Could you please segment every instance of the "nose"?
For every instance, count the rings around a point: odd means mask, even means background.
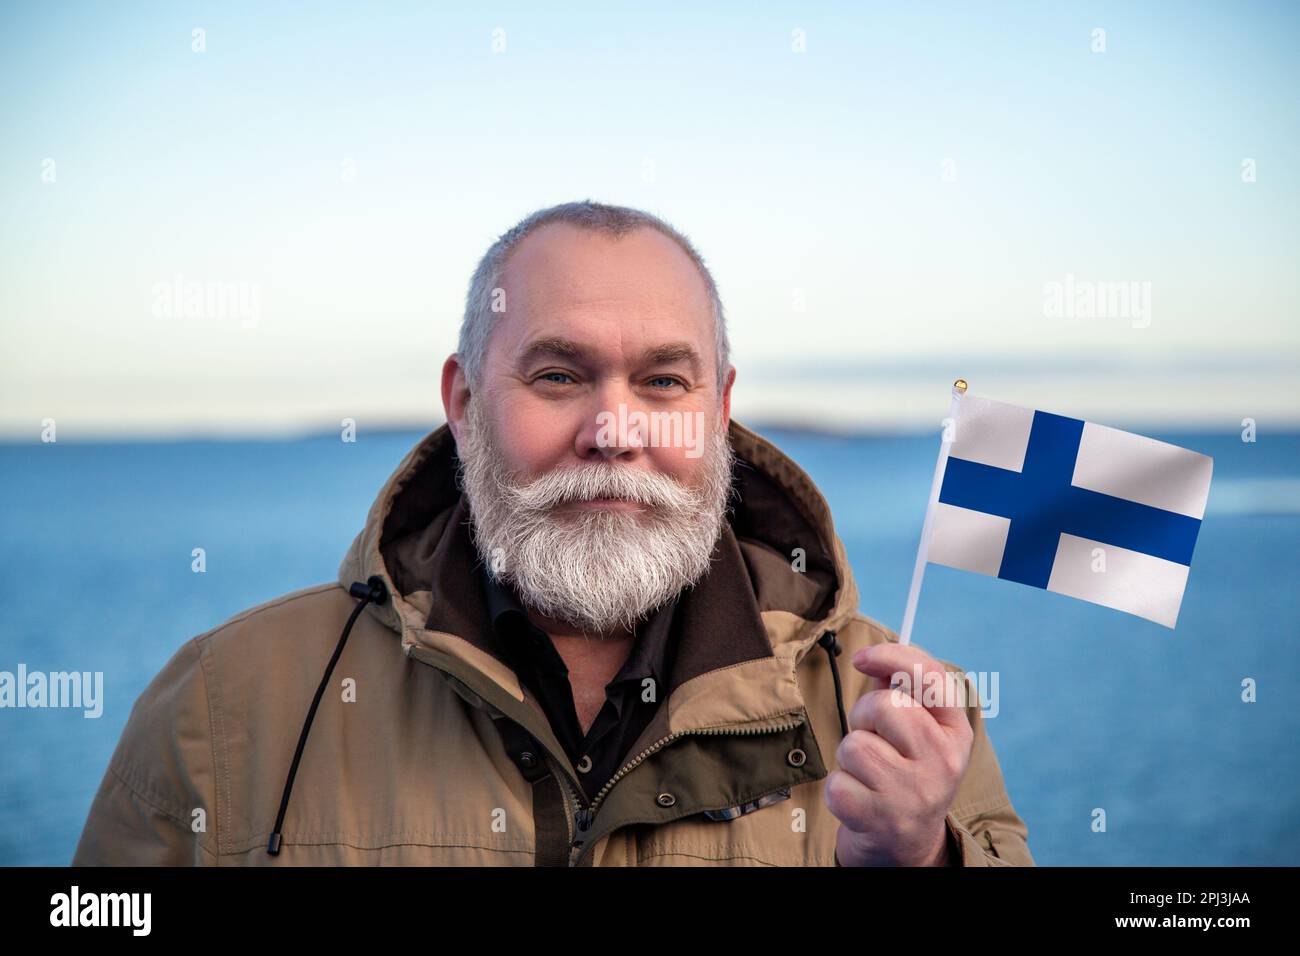
[[[645,453],[648,419],[646,413],[635,404],[634,397],[625,384],[607,383],[593,393],[593,397],[575,441],[575,453],[584,461],[617,460],[627,463],[635,462]]]

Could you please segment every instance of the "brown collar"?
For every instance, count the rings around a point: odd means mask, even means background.
[[[714,550],[710,569],[696,585],[679,596],[680,641],[667,693],[694,677],[719,668],[774,655],[736,535],[726,523]],[[425,626],[430,630],[455,634],[506,664],[492,635],[488,603],[480,575],[481,560],[471,538],[467,500],[463,496],[457,502],[432,555],[433,573],[431,582],[432,604]]]

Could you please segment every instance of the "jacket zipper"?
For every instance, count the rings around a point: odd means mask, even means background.
[[[793,729],[805,723],[803,716],[797,716],[792,720],[774,726],[759,728],[704,728],[673,733],[655,742],[622,767],[601,789],[592,801],[588,802],[579,782],[571,775],[560,760],[543,745],[543,750],[559,773],[556,778],[563,781],[561,792],[566,811],[566,824],[569,842],[569,867],[575,867],[585,851],[587,835],[593,826],[596,811],[614,785],[624,776],[647,758],[674,740],[691,735],[754,735],[766,733],[778,733]],[[484,705],[501,719],[512,719],[486,701]]]
[[[584,811],[585,800],[578,782],[566,768],[567,761],[562,760],[539,740],[536,741],[551,764],[556,777],[564,782],[561,792],[565,807],[566,824],[571,848],[577,835],[574,830],[574,823]],[[414,654],[415,659],[443,673],[462,686],[478,700],[480,704],[474,704],[487,712],[494,720],[501,719],[519,723],[470,687],[455,674],[438,665],[425,660],[419,654]],[[569,798],[571,789],[578,803],[577,811],[569,811]]]
[[[561,792],[566,809],[566,823],[570,844],[569,867],[575,866],[585,851],[587,836],[593,826],[596,810],[612,788],[620,779],[651,755],[678,738],[691,735],[753,735],[765,733],[780,733],[802,725],[805,721],[802,715],[772,727],[731,729],[719,728],[705,728],[674,733],[662,738],[644,750],[621,768],[601,789],[589,804],[580,784],[567,770],[562,762],[543,745],[543,750],[556,768],[560,771],[557,778],[564,782]],[[512,719],[499,709],[474,692],[488,712],[502,719]],[[569,811],[570,797],[573,797],[574,809]],[[456,680],[456,675],[448,673]]]
[[[588,805],[585,800],[580,789],[575,793],[578,803],[577,808],[571,819],[570,867],[576,866],[586,850],[586,837],[594,825],[594,819],[597,809],[614,785],[624,776],[651,755],[678,738],[691,735],[753,735],[767,733],[779,733],[793,729],[805,723],[803,717],[797,717],[791,721],[774,726],[759,729],[747,728],[736,729],[710,728],[683,731],[671,734],[654,743],[622,767],[601,789]]]

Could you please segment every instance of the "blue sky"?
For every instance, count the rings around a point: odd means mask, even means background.
[[[64,434],[238,432],[336,425],[342,415],[370,422],[436,420],[437,369],[453,347],[469,274],[489,242],[532,209],[580,197],[637,206],[662,215],[693,238],[714,272],[728,312],[737,368],[737,415],[904,428],[941,412],[954,368],[988,396],[1106,420],[1300,420],[1289,386],[1300,369],[1300,66],[1300,4],[1010,4],[565,4],[562,13],[533,4],[22,4],[0,10],[0,434],[30,437],[51,416]],[[1075,282],[1148,284],[1151,320],[1045,315],[1045,284]],[[258,317],[156,315],[159,288],[177,280],[255,290]],[[1093,52],[1094,28],[1105,29],[1105,52]]]

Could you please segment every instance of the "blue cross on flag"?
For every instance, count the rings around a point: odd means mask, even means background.
[[[1143,617],[1171,628],[1175,626],[1207,500],[1214,459],[1177,446],[1089,422],[967,395],[957,401],[947,459],[932,514],[929,561],[1061,593]]]

